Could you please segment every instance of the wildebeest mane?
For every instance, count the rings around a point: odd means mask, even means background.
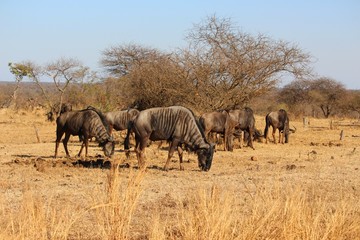
[[[200,132],[206,143],[208,143],[205,136],[205,132],[203,127],[199,120],[198,116],[197,118],[196,116],[192,110],[186,107],[185,108],[190,111],[195,120],[195,122],[200,131]]]
[[[104,126],[108,133],[110,128],[109,124],[104,115],[100,110],[94,107],[90,106],[89,105],[86,109],[80,110],[82,111],[91,110],[97,113],[99,116]]]

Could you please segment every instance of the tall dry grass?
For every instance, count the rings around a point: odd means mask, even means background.
[[[37,194],[36,190],[32,189],[29,184],[21,190],[22,197],[18,205],[8,201],[4,198],[1,198],[0,216],[2,216],[0,222],[0,239],[67,239],[72,223],[76,220],[83,210],[78,211],[74,211],[70,205],[58,202],[54,196],[52,196],[46,200]]]
[[[151,221],[140,218],[145,208],[141,208],[140,199],[143,188],[141,183],[146,175],[145,171],[134,171],[124,172],[115,167],[108,172],[105,186],[87,193],[84,200],[88,204],[69,202],[59,199],[55,196],[46,197],[40,195],[28,185],[22,191],[21,201],[14,203],[8,202],[5,196],[0,198],[0,239],[135,239],[139,238],[156,239],[289,239],[360,239],[360,212],[358,200],[349,190],[343,189],[338,196],[333,197],[333,192],[322,189],[315,183],[303,186],[299,184],[280,185],[274,181],[273,185],[258,183],[254,186],[248,186],[242,194],[235,194],[228,189],[223,189],[215,184],[210,190],[200,186],[196,189],[189,189],[185,195],[175,200],[174,204],[169,204],[168,208],[160,207],[151,212]],[[137,236],[132,229],[142,221],[147,222],[147,230]]]
[[[178,203],[176,210],[176,221],[166,220],[162,221],[158,218],[155,219],[160,222],[155,223],[150,231],[150,239],[252,239],[360,239],[360,210],[357,199],[352,196],[350,192],[346,194],[338,201],[333,201],[333,196],[325,192],[319,193],[316,185],[304,187],[299,186],[275,187],[270,189],[259,186],[255,192],[246,194],[242,199],[235,198],[229,191],[224,191],[215,186],[208,190],[203,189],[193,192],[184,200]]]
[[[285,188],[278,186],[271,189],[261,188],[257,191],[248,202],[250,210],[248,214],[244,214],[241,218],[239,229],[242,229],[239,235],[240,239],[342,239],[355,239],[360,237],[360,214],[356,199],[352,197],[351,191],[339,200],[334,200],[332,193],[325,191],[320,191],[320,188],[315,184],[313,185],[304,187],[300,186],[286,186]]]
[[[119,175],[119,170],[116,165],[111,168],[109,173],[107,176],[107,182],[104,195],[99,195],[100,204],[94,206],[90,209],[95,210],[95,221],[99,229],[101,239],[131,239],[131,224],[134,213],[138,204],[138,200],[142,190],[141,187],[141,183],[145,175],[144,169],[136,173],[131,170],[128,176],[129,181],[124,181]]]
[[[129,239],[132,233],[130,229],[130,224],[138,202],[138,198],[141,192],[140,184],[144,175],[143,171],[127,173],[127,178],[121,178],[119,174],[119,170],[116,166],[111,169],[107,175],[107,180],[104,188],[94,189],[94,191],[88,192],[88,196],[84,196],[88,204],[85,205],[81,202],[68,202],[61,200],[54,196],[50,196],[47,198],[39,196],[36,190],[27,185],[22,191],[21,201],[16,204],[11,203],[4,197],[0,197],[0,239]]]

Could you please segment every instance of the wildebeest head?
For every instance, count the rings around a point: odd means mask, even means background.
[[[114,153],[115,142],[113,138],[111,136],[108,140],[101,143],[98,145],[101,146],[103,149],[104,153],[106,157],[111,157]]]
[[[289,141],[289,133],[290,133],[288,128],[284,129],[283,131],[285,139],[285,143],[288,143]]]
[[[295,133],[296,131],[296,127],[294,126],[293,125],[294,129],[289,128],[289,127],[284,130],[285,132],[284,136],[285,134],[285,143],[288,143],[289,139],[290,132],[291,133]]]
[[[211,167],[213,157],[215,146],[215,144],[206,144],[207,146],[202,147],[197,150],[198,159],[198,163],[199,167],[202,171],[209,171]]]
[[[46,113],[47,119],[47,120],[52,122],[53,121],[55,120],[55,116],[60,115],[63,113],[72,111],[72,105],[69,103],[63,103],[61,107],[60,112],[59,111],[59,103],[53,105],[48,113]]]

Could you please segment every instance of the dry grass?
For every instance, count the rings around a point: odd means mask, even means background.
[[[360,239],[360,190],[358,146],[358,139],[351,135],[360,135],[360,129],[347,127],[345,140],[339,141],[339,130],[329,130],[329,120],[311,120],[311,127],[301,128],[301,122],[294,122],[299,132],[292,136],[288,145],[255,143],[256,151],[247,148],[237,149],[233,153],[220,151],[216,152],[212,169],[207,173],[197,171],[196,156],[185,155],[185,171],[179,171],[177,156],[173,160],[169,173],[161,170],[168,152],[152,147],[147,149],[148,170],[142,171],[126,164],[136,165],[135,155],[126,163],[122,152],[116,152],[114,161],[122,164],[112,164],[111,169],[73,167],[75,159],[52,159],[54,144],[54,125],[37,119],[42,143],[38,143],[33,128],[34,116],[28,113],[12,114],[10,120],[4,120],[0,111],[0,122],[8,127],[0,129],[0,176],[0,239],[248,239]],[[94,157],[100,151],[94,143],[89,154]],[[78,152],[79,144],[74,141],[70,147],[73,153]],[[258,126],[262,129],[260,116]]]
[[[217,186],[213,185],[210,189],[199,188],[188,192],[182,199],[176,199],[172,205],[172,211],[156,211],[152,213],[151,220],[144,235],[148,239],[318,239],[360,239],[360,214],[358,200],[352,193],[343,191],[337,199],[326,191],[319,192],[315,183],[306,187],[288,185],[284,187],[274,183],[274,187],[268,188],[268,184],[256,186],[255,190],[246,192],[242,198],[236,198],[230,191],[222,190]],[[145,171],[131,172],[127,173],[126,181],[121,180],[117,167],[108,172],[106,186],[102,189],[88,192],[89,206],[65,203],[52,197],[47,201],[38,196],[34,190],[29,187],[23,189],[22,198],[19,204],[6,208],[9,204],[3,197],[0,212],[2,217],[0,223],[0,239],[133,239],[135,235],[132,230],[133,219],[139,205],[139,197],[142,191],[141,183],[146,175]]]
[[[85,206],[80,203],[71,204],[62,202],[64,201],[51,197],[46,201],[36,194],[36,191],[29,186],[23,190],[20,203],[16,205],[9,204],[5,198],[0,199],[2,208],[0,210],[0,214],[2,217],[0,221],[0,239],[89,239],[130,239],[131,234],[130,225],[136,207],[138,202],[138,198],[141,191],[140,184],[145,174],[141,171],[137,173],[132,172],[127,175],[128,181],[122,181],[119,175],[118,167],[114,166],[107,175],[107,181],[104,188],[88,192],[88,196],[84,196],[88,201],[89,205]],[[88,224],[88,226],[80,226],[83,224]]]
[[[76,220],[83,210],[79,210],[75,211],[71,206],[62,204],[52,197],[51,197],[46,202],[42,197],[38,196],[35,190],[28,187],[23,189],[20,203],[17,205],[12,204],[6,199],[1,199],[2,203],[1,205],[0,214],[2,217],[0,221],[0,239],[67,239],[70,233],[69,231],[74,221]]]
[[[234,198],[230,192],[220,190],[215,186],[208,191],[200,190],[194,193],[183,202],[178,204],[175,211],[177,216],[176,221],[164,218],[161,222],[158,217],[151,231],[150,239],[360,239],[360,214],[357,200],[350,195],[343,196],[342,200],[334,202],[328,200],[331,196],[316,194],[315,186],[306,189],[297,187],[266,189],[261,187],[254,193],[248,196],[247,200]]]

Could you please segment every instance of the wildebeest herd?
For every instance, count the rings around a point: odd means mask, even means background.
[[[268,136],[268,130],[271,125],[273,129],[272,136],[275,144],[275,130],[279,129],[279,142],[284,143],[288,143],[290,132],[295,132],[295,130],[289,128],[289,118],[286,111],[282,109],[278,111],[267,114],[265,118],[266,125],[263,136],[255,127],[255,119],[254,114],[251,108],[225,110],[221,110],[209,113],[205,113],[198,118],[195,115],[190,109],[181,106],[161,107],[148,109],[141,111],[134,109],[129,109],[104,113],[97,109],[91,106],[85,109],[77,111],[73,111],[67,104],[65,109],[61,108],[60,116],[56,120],[57,127],[56,132],[55,159],[58,155],[58,148],[62,137],[65,133],[63,144],[67,157],[70,157],[67,145],[70,135],[79,136],[79,139],[82,143],[78,156],[80,156],[83,149],[85,146],[85,156],[87,156],[89,139],[95,137],[97,141],[102,148],[105,156],[110,157],[114,154],[115,141],[112,135],[112,130],[115,129],[116,131],[127,130],[127,134],[124,142],[124,147],[127,157],[129,157],[130,149],[129,139],[132,133],[135,139],[135,150],[139,167],[145,167],[145,149],[151,141],[166,140],[169,144],[169,150],[167,160],[163,170],[168,170],[170,160],[176,150],[178,151],[180,162],[180,169],[183,170],[182,161],[182,157],[183,149],[195,152],[198,157],[198,164],[200,169],[204,171],[210,170],[212,162],[215,146],[212,139],[212,134],[223,138],[224,146],[224,151],[233,151],[233,138],[245,139],[248,146],[254,149],[253,139],[265,138],[267,144]]]

